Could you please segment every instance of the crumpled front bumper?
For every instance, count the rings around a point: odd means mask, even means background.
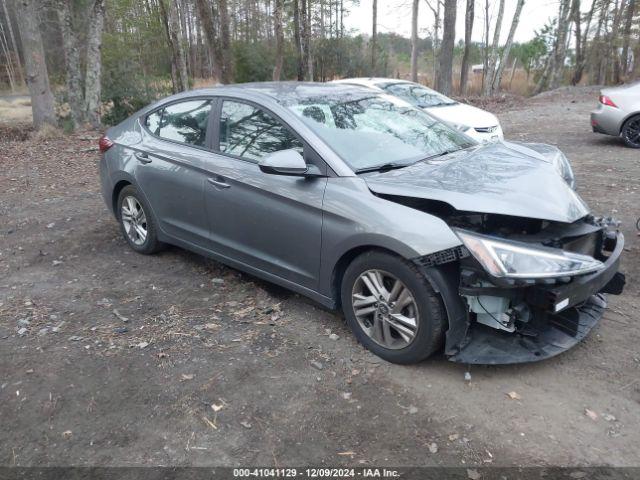
[[[538,285],[526,288],[526,303],[536,310],[543,320],[531,326],[525,334],[504,332],[476,323],[469,325],[464,340],[459,343],[454,354],[449,356],[450,361],[472,364],[508,364],[538,361],[555,356],[571,348],[584,339],[601,318],[607,305],[604,293],[617,294],[622,293],[625,281],[624,275],[618,271],[620,259],[624,246],[624,237],[618,232],[615,241],[615,245],[604,265],[603,269],[595,273],[574,278],[570,283],[559,285]]]

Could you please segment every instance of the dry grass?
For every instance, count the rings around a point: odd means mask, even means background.
[[[32,139],[38,141],[48,140],[52,140],[57,139],[63,136],[64,134],[62,130],[56,127],[51,125],[46,124],[39,130],[32,133]]]
[[[30,99],[19,98],[14,100],[0,99],[0,123],[6,123],[27,122],[31,121],[32,116],[31,103]]]

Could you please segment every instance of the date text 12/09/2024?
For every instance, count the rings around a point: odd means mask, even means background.
[[[233,478],[340,478],[397,478],[401,476],[398,470],[385,468],[306,468],[302,469],[292,468],[237,468],[233,470]]]

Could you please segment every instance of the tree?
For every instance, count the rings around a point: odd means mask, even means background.
[[[622,74],[626,77],[629,73],[629,51],[631,39],[631,32],[635,7],[637,2],[632,0],[629,3],[627,8],[625,25],[623,32],[623,43],[621,59],[622,63],[621,64]],[[640,63],[640,59],[636,58],[636,63]]]
[[[299,4],[299,0],[293,0],[294,9],[293,10],[294,37],[294,41],[296,49],[297,57],[297,77],[298,81],[304,80],[305,62],[301,33],[300,11]]]
[[[467,0],[467,6],[465,16],[465,42],[461,68],[460,87],[460,94],[464,96],[467,92],[467,88],[469,68],[469,60],[472,38],[474,18],[474,14],[475,0]]]
[[[22,45],[26,74],[26,80],[31,99],[34,129],[38,130],[47,124],[56,126],[56,119],[53,96],[51,91],[40,27],[40,21],[36,9],[37,0],[19,0],[16,5],[21,13],[17,16],[18,29]]]
[[[419,0],[413,0],[412,9],[412,19],[411,42],[411,79],[414,83],[418,81],[417,63],[418,53],[418,22],[419,4]]]
[[[234,77],[230,35],[230,31],[229,27],[230,21],[227,0],[218,0],[218,8],[220,24],[221,56],[222,61],[221,64],[222,68],[221,77],[222,82],[226,84],[233,82]]]
[[[500,0],[498,12],[494,32],[493,41],[487,62],[487,67],[485,71],[485,80],[483,86],[483,95],[487,96],[492,93],[493,85],[493,79],[498,57],[499,40],[501,31],[504,9],[505,0]],[[487,49],[489,48],[487,44]]]
[[[553,89],[558,87],[563,77],[564,72],[567,44],[567,36],[569,23],[568,21],[568,17],[570,10],[570,4],[571,0],[561,0],[558,18],[556,40],[554,49],[553,60],[551,64],[549,84],[550,88]]]
[[[282,13],[283,5],[283,0],[274,0],[274,19],[275,25],[274,25],[276,45],[276,59],[273,71],[273,80],[278,81],[280,80],[284,59],[284,40],[282,20],[283,12]]]
[[[101,50],[103,29],[104,25],[105,5],[104,0],[94,0],[89,19],[89,27],[87,37],[86,70],[85,79],[85,108],[87,121],[94,127],[98,127],[101,122],[100,105],[101,107]]]
[[[180,27],[176,0],[160,0],[160,8],[165,26],[167,36],[167,40],[172,52],[172,72],[173,88],[174,92],[186,91],[189,86],[188,75],[185,56],[182,39],[180,37]]]
[[[377,0],[373,0],[372,9],[372,25],[371,48],[371,76],[375,76],[377,48],[376,46],[377,38]]]
[[[453,59],[455,35],[456,11],[457,9],[456,0],[445,0],[444,11],[443,37],[438,60],[439,65],[436,86],[437,90],[446,95],[451,94],[452,82],[452,77]]]
[[[426,4],[432,12],[434,17],[434,23],[432,43],[432,55],[434,67],[433,72],[433,84],[437,84],[438,66],[437,57],[440,40],[439,34],[441,21],[441,12],[442,0],[425,0]],[[435,3],[435,6],[431,3]]]
[[[215,24],[211,6],[208,0],[195,0],[199,18],[201,19],[203,30],[204,30],[206,47],[209,54],[213,74],[219,81],[223,81],[223,70],[220,64],[221,53],[218,46],[219,44],[217,38]]]
[[[501,80],[504,68],[508,60],[516,29],[519,22],[519,19],[525,0],[518,0],[518,1],[505,46],[504,46],[500,63],[497,68],[495,75],[491,84],[491,94],[500,89]]]

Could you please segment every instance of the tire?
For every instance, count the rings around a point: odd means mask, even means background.
[[[640,148],[640,115],[635,115],[627,120],[624,124],[621,130],[621,136],[627,146],[633,148]]]
[[[152,254],[162,249],[164,245],[157,239],[157,223],[151,209],[135,186],[129,185],[121,190],[118,197],[116,214],[123,236],[131,248],[135,251],[142,254]],[[146,233],[144,240],[135,228],[132,231],[131,227],[133,220],[127,221],[127,217],[133,218],[133,215],[126,215],[131,204],[135,205],[142,210],[144,217],[144,222],[141,216],[137,215],[135,222],[139,224]],[[126,203],[127,210],[123,212],[123,204]]]
[[[366,348],[383,359],[393,363],[404,364],[418,363],[441,348],[447,322],[444,306],[440,297],[434,290],[428,281],[415,266],[402,258],[385,252],[372,250],[355,258],[346,270],[342,280],[341,289],[342,308],[347,322],[359,342]],[[367,285],[371,285],[371,275],[383,282],[387,293],[391,293],[392,298],[369,306],[374,296]],[[394,277],[401,282],[413,298],[413,303],[400,312],[400,296],[406,301],[407,297],[402,293],[394,293]],[[406,335],[408,329],[397,330],[390,322],[399,327],[407,327],[409,323],[398,323],[397,318],[410,319],[413,313],[416,326],[413,336]],[[355,302],[360,313],[375,306],[376,314],[356,315]],[[388,337],[390,332],[390,341],[385,338],[381,342],[379,337]],[[391,325],[385,331],[384,323]],[[373,317],[380,314],[378,322]],[[411,338],[410,342],[405,341],[407,337]],[[368,281],[362,276],[367,275]],[[394,296],[398,303],[393,302]]]

